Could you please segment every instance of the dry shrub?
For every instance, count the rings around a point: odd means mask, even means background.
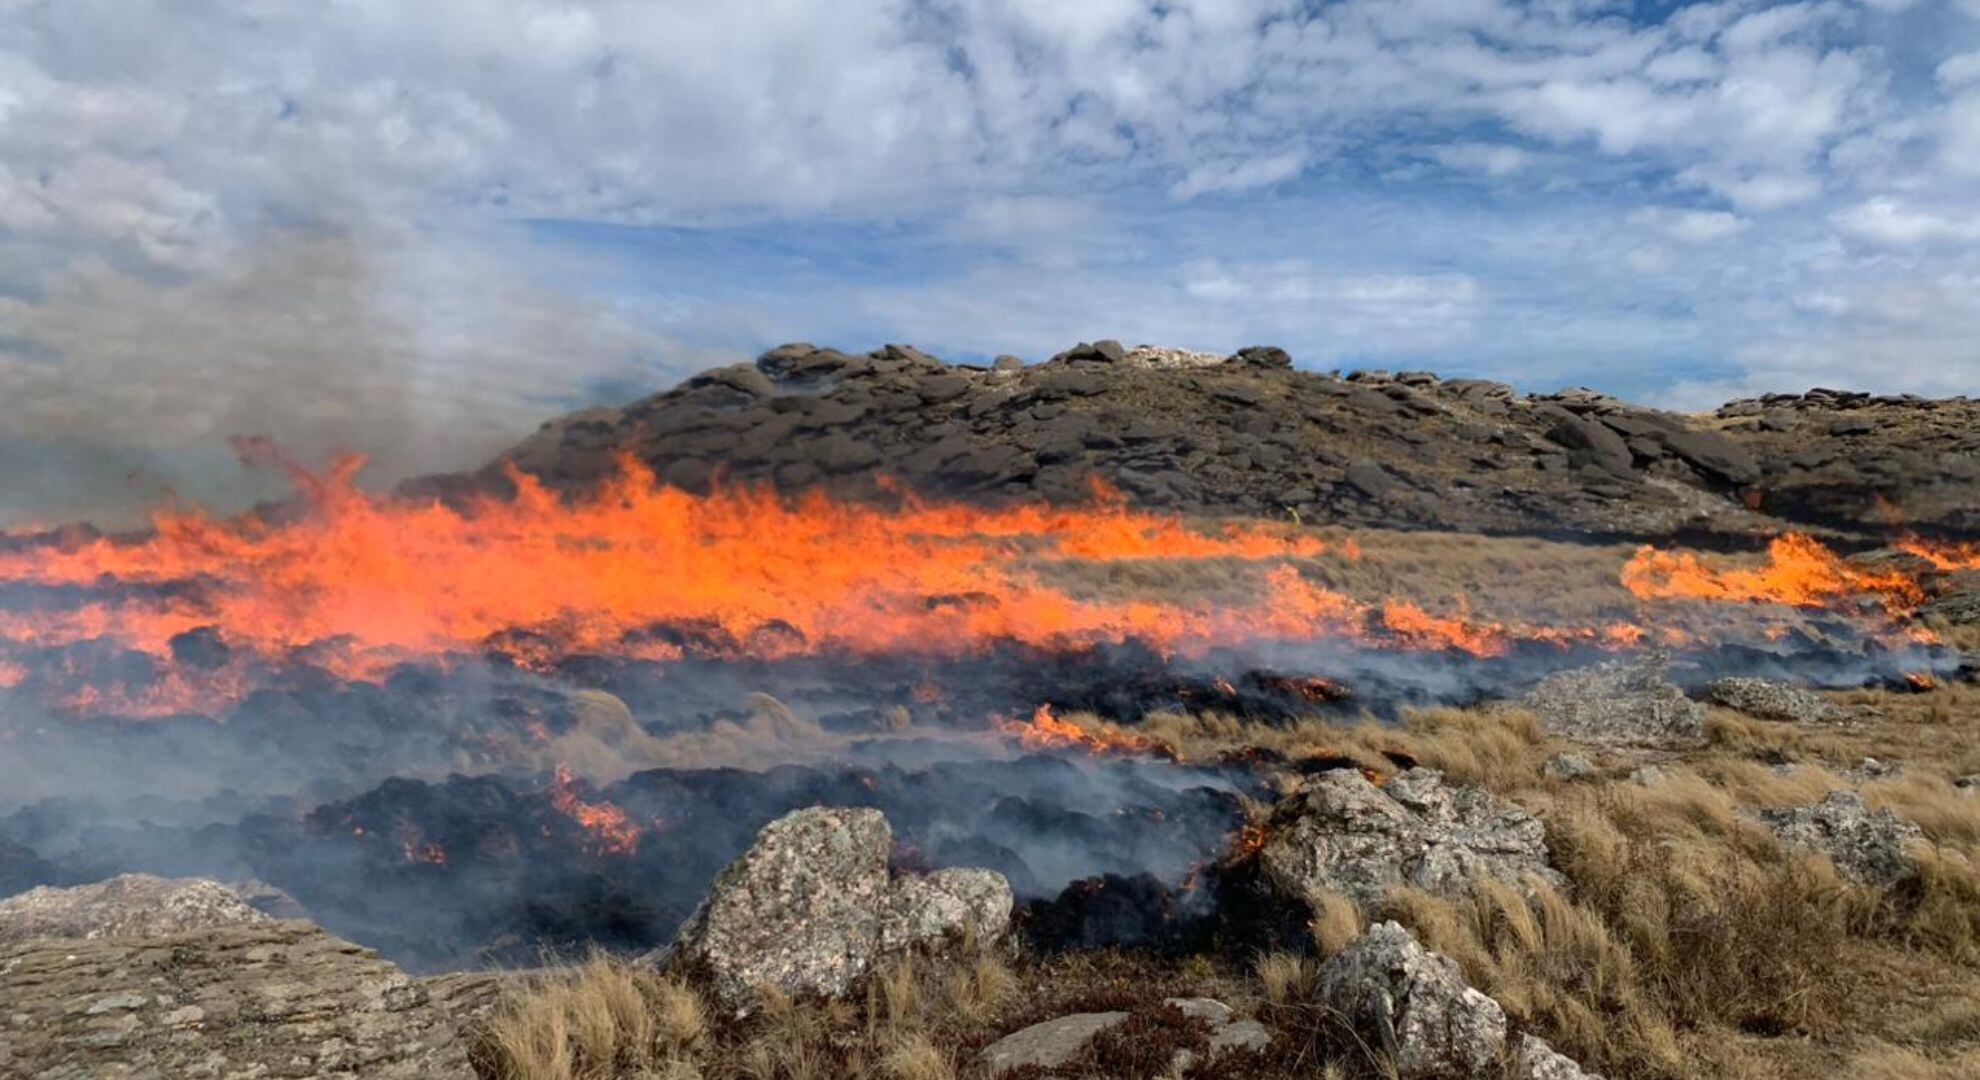
[[[916,1033],[903,1036],[888,1048],[880,1060],[881,1071],[893,1080],[953,1080],[956,1074],[954,1066],[948,1055],[924,1034]]]
[[[1305,1000],[1312,994],[1316,979],[1316,967],[1310,958],[1298,954],[1283,952],[1271,952],[1259,956],[1254,963],[1254,972],[1260,984],[1262,994],[1267,1002],[1275,1006],[1286,1006]]]
[[[487,1025],[483,1049],[495,1075],[506,1080],[582,1080],[662,1067],[675,1051],[689,1048],[706,1036],[699,999],[686,987],[600,953],[565,971],[539,979],[507,1000]]]
[[[1948,778],[1908,769],[1897,776],[1864,784],[1863,792],[1867,805],[1878,808],[1889,808],[1902,817],[1918,825],[1927,837],[1937,844],[1959,847],[1971,854],[1980,854],[1980,798],[1955,788]]]
[[[1967,1051],[1946,1059],[1936,1061],[1915,1050],[1900,1047],[1881,1046],[1855,1054],[1850,1060],[1845,1074],[1855,1080],[1966,1080],[1980,1074],[1980,1051]]]
[[[1308,926],[1319,953],[1322,957],[1330,956],[1347,947],[1366,927],[1366,918],[1351,898],[1328,889],[1308,898],[1314,914]]]

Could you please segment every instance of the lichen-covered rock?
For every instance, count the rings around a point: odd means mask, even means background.
[[[1468,1080],[1495,1074],[1507,1039],[1506,1018],[1498,1002],[1466,984],[1455,961],[1422,948],[1404,928],[1393,921],[1374,924],[1344,950],[1327,960],[1318,971],[1318,992],[1321,1000],[1341,1015],[1370,1046],[1390,1059],[1400,1080]]]
[[[1482,789],[1448,786],[1438,771],[1414,767],[1378,787],[1357,770],[1341,769],[1319,774],[1278,804],[1269,820],[1257,860],[1267,882],[1279,893],[1303,902],[1328,891],[1346,894],[1364,905],[1374,905],[1394,886],[1409,885],[1448,896],[1462,892],[1474,878],[1484,876],[1519,884],[1529,875],[1556,882],[1561,878],[1548,865],[1544,826],[1526,811],[1498,801]]]
[[[1600,1075],[1587,1072],[1576,1062],[1554,1050],[1546,1041],[1530,1035],[1522,1035],[1516,1040],[1511,1074],[1514,1080],[1601,1080]]]
[[[1838,789],[1812,805],[1761,811],[1761,816],[1784,843],[1826,853],[1843,873],[1859,881],[1880,886],[1892,886],[1915,874],[1916,866],[1905,850],[1905,844],[1922,836],[1917,826],[1898,817],[1890,810],[1868,811],[1859,793]]]
[[[0,901],[0,941],[52,938],[147,937],[211,927],[267,921],[268,917],[225,884],[203,879],[170,879],[144,874],[127,874],[91,884],[67,888],[38,887]]]
[[[1625,745],[1647,745],[1703,741],[1703,706],[1687,698],[1681,688],[1668,680],[1668,660],[1661,655],[1651,654],[1632,661],[1612,661],[1551,675],[1532,689],[1524,699],[1525,706],[1540,716],[1549,731],[1586,742]]]
[[[1833,722],[1846,718],[1845,711],[1806,689],[1778,680],[1754,677],[1733,676],[1715,680],[1705,686],[1705,695],[1708,701],[1761,719],[1805,723]]]
[[[948,869],[925,875],[896,875],[890,871],[891,829],[878,810],[813,807],[784,816],[765,827],[749,850],[718,874],[706,899],[679,931],[670,962],[706,975],[716,998],[732,1008],[747,1008],[762,987],[797,996],[839,996],[883,958],[966,935],[990,943],[1007,931],[1014,894],[1001,874],[981,869]]]
[[[1550,777],[1567,780],[1584,778],[1593,775],[1597,772],[1596,766],[1585,756],[1571,753],[1563,753],[1556,755],[1543,764],[1543,772]]]
[[[456,1014],[438,1005],[425,985],[369,951],[330,936],[307,922],[260,919],[145,937],[39,938],[0,944],[0,1076],[71,1080],[99,1077],[361,1077],[367,1080],[470,1080],[474,1077]]]

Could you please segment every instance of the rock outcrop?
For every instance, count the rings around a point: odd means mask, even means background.
[[[1140,504],[1184,512],[1300,516],[1302,520],[1495,532],[1573,532],[1668,537],[1685,530],[1759,536],[1797,527],[1867,534],[1877,531],[1863,510],[1885,496],[1917,528],[1980,530],[1980,404],[1815,392],[1800,398],[1734,403],[1710,418],[1656,411],[1583,389],[1523,397],[1505,384],[1411,372],[1322,373],[1297,369],[1283,349],[1248,347],[1229,357],[1100,340],[1035,364],[951,365],[899,344],[856,355],[806,344],[781,345],[750,364],[716,369],[623,408],[587,410],[550,423],[505,456],[555,486],[588,485],[616,469],[617,454],[628,450],[668,482],[700,490],[716,475],[788,489],[821,487],[851,498],[881,494],[880,474],[929,494],[1076,502],[1101,478]],[[472,477],[430,478],[413,490],[442,493],[507,484],[493,465]]]
[[[1655,653],[1632,660],[1611,661],[1551,675],[1532,688],[1522,703],[1540,717],[1551,732],[1589,743],[1621,745],[1657,745],[1699,742],[1703,737],[1703,706],[1690,700],[1679,686],[1669,681],[1667,659]]]
[[[763,828],[752,847],[717,876],[706,899],[678,932],[670,963],[708,978],[712,994],[729,1008],[747,1009],[764,987],[792,996],[840,996],[883,959],[966,936],[986,945],[1006,933],[1014,897],[1002,874],[980,869],[944,869],[926,875],[893,873],[889,865],[893,835],[879,810],[813,807],[786,815]]]
[[[473,1080],[458,1015],[437,1003],[427,986],[371,953],[304,922],[238,918],[238,912],[225,912],[236,921],[154,933],[161,923],[117,922],[120,932],[144,925],[143,936],[39,936],[0,944],[0,1075],[75,1080],[97,1077],[345,1077],[388,1080]],[[87,934],[105,923],[72,922]]]
[[[1531,877],[1558,882],[1560,876],[1548,866],[1544,827],[1532,814],[1498,801],[1481,789],[1448,786],[1436,770],[1413,768],[1378,787],[1355,769],[1340,769],[1318,774],[1276,806],[1265,827],[1266,837],[1257,854],[1258,865],[1270,887],[1289,900],[1302,903],[1330,891],[1343,894],[1368,907],[1378,904],[1389,889],[1406,884],[1444,895],[1459,895],[1475,877],[1489,877],[1518,884]]]
[[[0,942],[45,938],[151,937],[185,931],[265,921],[269,918],[230,887],[206,879],[171,879],[142,874],[127,874],[91,884],[67,888],[37,887],[0,901]]]
[[[1916,872],[1915,863],[1905,850],[1906,844],[1923,836],[1919,828],[1887,809],[1870,812],[1857,792],[1837,789],[1816,803],[1805,806],[1760,811],[1760,815],[1785,844],[1827,854],[1843,874],[1864,883],[1886,887],[1900,883]]]

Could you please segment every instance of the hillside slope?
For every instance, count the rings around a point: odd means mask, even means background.
[[[1893,525],[1946,534],[1980,534],[1980,402],[1823,391],[1734,402],[1702,417],[1652,410],[1585,389],[1524,397],[1503,384],[1418,373],[1320,373],[1294,369],[1280,349],[1254,347],[1229,358],[1102,341],[1029,366],[1008,358],[991,368],[947,364],[904,345],[853,355],[803,344],[784,345],[747,364],[715,369],[621,409],[591,409],[550,422],[506,457],[557,487],[581,486],[611,472],[622,448],[648,464],[668,483],[700,490],[718,478],[865,497],[896,481],[922,493],[983,498],[1081,499],[1100,478],[1138,503],[1189,513],[1257,515],[1338,523],[1491,532],[1649,537],[1772,534],[1794,526],[1836,536],[1883,536]],[[474,477],[422,478],[410,489],[439,493],[506,483],[493,463]]]

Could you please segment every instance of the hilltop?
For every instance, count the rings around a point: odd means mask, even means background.
[[[1006,356],[990,366],[946,363],[909,346],[890,345],[859,355],[803,344],[782,345],[750,363],[714,369],[623,408],[593,408],[551,421],[503,457],[560,489],[580,487],[614,471],[617,453],[628,450],[670,484],[700,491],[719,479],[867,498],[897,482],[921,493],[979,499],[1081,500],[1102,479],[1137,504],[1192,514],[1263,516],[1312,522],[1507,534],[1727,539],[1800,529],[1842,540],[1883,536],[1893,525],[1947,535],[1980,534],[1980,402],[1823,390],[1731,402],[1706,415],[1661,411],[1585,389],[1524,396],[1503,383],[1411,372],[1323,373],[1297,369],[1283,350],[1259,346],[1226,356],[1101,341],[1031,364]],[[413,480],[414,492],[506,485],[498,462],[475,475]]]

